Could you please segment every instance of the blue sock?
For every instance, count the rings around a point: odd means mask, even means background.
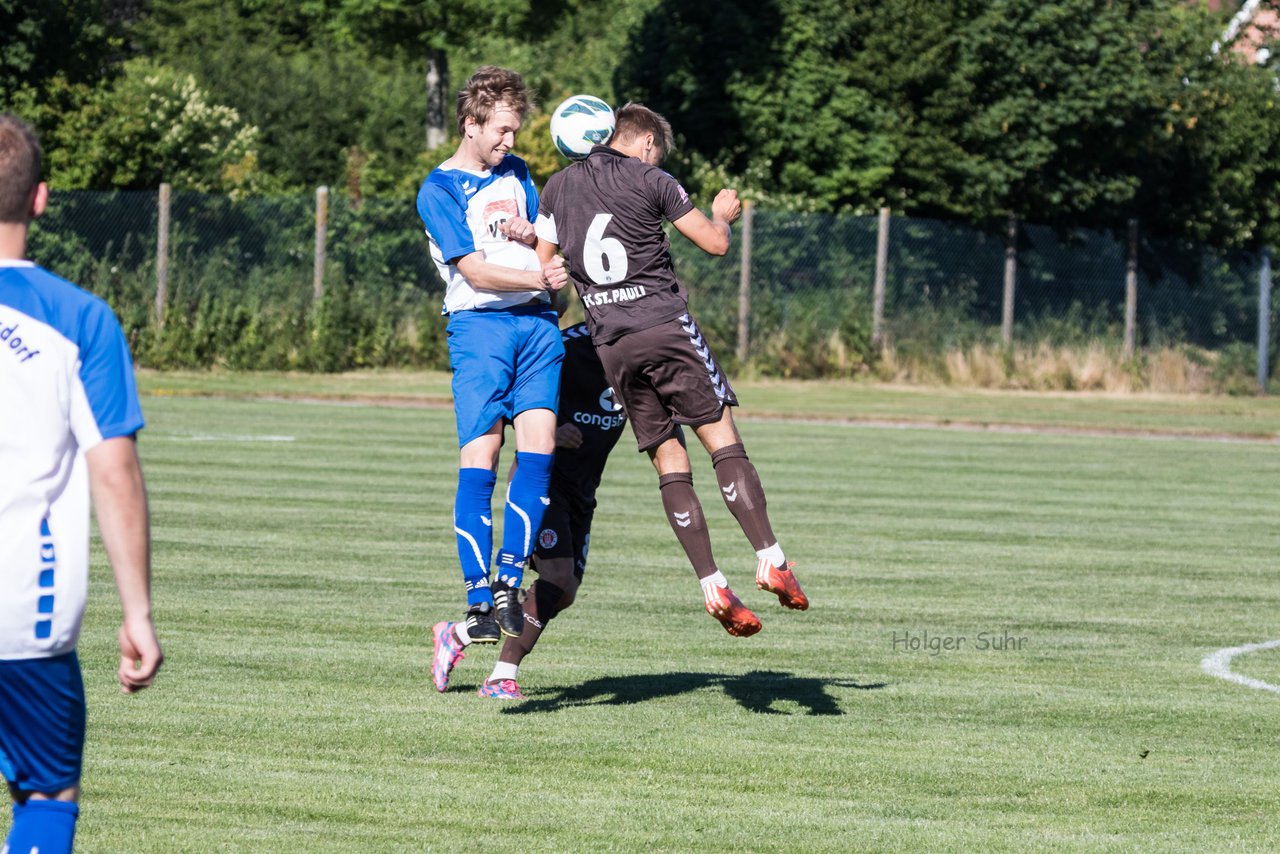
[[[42,854],[71,854],[79,808],[76,802],[28,799],[25,804],[13,803],[13,821],[6,842],[9,854],[29,854],[34,848]]]
[[[491,498],[496,478],[495,472],[482,468],[461,468],[459,472],[454,517],[458,553],[467,595],[468,607],[494,601],[489,586],[489,566],[492,555],[493,541]]]
[[[521,587],[524,567],[533,550],[535,533],[540,525],[549,500],[548,495],[553,459],[553,455],[527,452],[516,452],[517,465],[515,474],[508,488],[504,522],[502,547],[498,555],[498,578],[511,587]]]

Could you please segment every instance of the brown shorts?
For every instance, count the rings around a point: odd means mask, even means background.
[[[686,314],[678,318],[647,329],[629,333],[607,344],[597,344],[597,351],[615,395],[631,423],[640,451],[651,450],[678,433],[678,425],[698,426],[719,421],[725,407],[738,405],[734,392],[692,317]]]

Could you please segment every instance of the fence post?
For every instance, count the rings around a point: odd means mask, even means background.
[[[1258,342],[1257,365],[1257,377],[1259,393],[1264,395],[1268,393],[1270,329],[1271,299],[1271,255],[1269,247],[1263,247],[1259,277]]]
[[[880,207],[878,225],[876,259],[873,290],[872,345],[878,347],[883,344],[883,327],[890,224],[890,207]]]
[[[316,190],[315,209],[316,220],[315,225],[314,271],[313,282],[313,299],[318,302],[323,296],[323,282],[326,260],[326,245],[329,187],[320,185]]]
[[[163,330],[165,316],[167,305],[167,294],[169,282],[169,241],[170,237],[171,185],[167,183],[161,183],[159,187],[158,200],[157,240],[156,257],[156,283],[155,306],[157,329]]]
[[[1012,345],[1017,264],[1017,231],[1018,221],[1016,215],[1010,214],[1007,225],[1004,270],[1002,318],[1002,340],[1006,349]]]
[[[1125,306],[1123,356],[1127,359],[1133,357],[1135,349],[1137,294],[1137,245],[1138,221],[1132,217],[1128,222],[1128,255],[1126,267],[1125,290]]]
[[[737,361],[740,367],[746,363],[749,353],[749,332],[750,286],[752,258],[753,214],[753,202],[746,199],[743,203],[742,220],[741,256],[739,286],[737,341]]]

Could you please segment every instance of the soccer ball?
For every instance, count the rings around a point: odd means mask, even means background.
[[[585,95],[574,95],[561,102],[551,114],[550,130],[553,141],[559,151],[566,157],[576,160],[586,158],[593,145],[607,143],[612,135],[615,125],[615,117],[613,111],[606,102],[593,96]]]

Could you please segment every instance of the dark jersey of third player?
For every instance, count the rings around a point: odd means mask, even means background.
[[[586,159],[575,163],[549,178],[541,198],[538,235],[560,247],[585,308],[593,339],[607,344],[626,333],[645,329],[674,319],[687,312],[687,293],[676,277],[662,222],[677,220],[695,208],[684,190],[671,174],[605,146],[595,146]]]
[[[566,502],[574,513],[590,512],[596,505],[595,495],[609,454],[620,437],[625,418],[614,398],[587,328],[582,323],[562,330],[565,356],[562,368],[558,424],[573,423],[582,433],[582,443],[577,449],[557,449],[552,476],[552,488],[556,493],[556,500]]]

